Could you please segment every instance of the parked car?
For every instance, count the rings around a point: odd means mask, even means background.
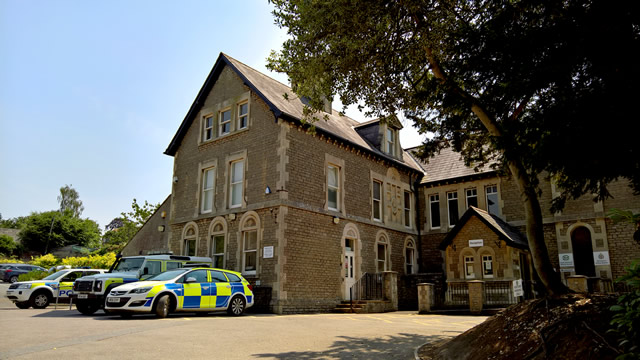
[[[26,264],[5,264],[0,270],[0,277],[4,282],[8,282],[13,283],[17,282],[19,275],[27,273],[36,270],[41,271],[45,271],[47,270],[39,266],[32,265]]]
[[[104,309],[106,297],[113,288],[120,285],[146,279],[164,271],[189,266],[198,265],[202,267],[210,267],[213,261],[210,257],[204,257],[186,256],[166,254],[160,255],[151,255],[124,257],[118,256],[108,273],[84,277],[79,279],[74,282],[72,297],[78,311],[86,315],[91,315],[100,309]]]
[[[48,276],[40,280],[17,282],[10,285],[5,296],[10,300],[15,303],[18,308],[25,309],[31,306],[38,309],[44,308],[57,299],[60,302],[68,302],[72,291],[73,282],[80,277],[99,274],[108,271],[103,269],[87,269],[80,268],[76,269],[63,269]]]
[[[163,272],[143,281],[121,285],[111,290],[107,296],[105,310],[109,313],[119,314],[126,318],[136,313],[154,313],[159,317],[163,318],[172,312],[202,312],[225,311],[232,315],[238,316],[254,304],[252,287],[249,283],[240,273],[227,270],[211,268],[182,268]]]

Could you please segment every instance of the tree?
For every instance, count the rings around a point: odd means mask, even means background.
[[[11,256],[16,249],[17,245],[12,237],[8,235],[2,234],[0,234],[0,255],[9,256]]]
[[[26,217],[19,217],[7,219],[2,219],[1,213],[0,215],[0,228],[5,228],[20,229],[23,225],[25,221]]]
[[[70,185],[66,185],[60,188],[60,194],[57,198],[60,206],[61,213],[70,212],[74,217],[79,218],[82,213],[84,209],[82,202],[79,198],[78,192]]]
[[[289,38],[278,53],[273,52],[267,62],[270,69],[287,73],[296,93],[311,99],[312,114],[321,108],[323,96],[339,95],[345,106],[361,101],[370,108],[369,115],[389,116],[401,111],[412,121],[421,133],[432,133],[434,137],[421,146],[420,155],[426,158],[443,148],[451,146],[461,153],[467,165],[482,165],[493,159],[514,178],[521,194],[526,217],[526,232],[535,268],[550,296],[567,291],[552,267],[544,240],[538,180],[545,173],[558,184],[563,193],[554,202],[554,210],[561,209],[567,199],[592,192],[600,199],[608,197],[607,184],[621,177],[630,180],[635,190],[640,190],[640,147],[635,132],[626,131],[637,116],[633,104],[638,95],[639,70],[635,63],[640,55],[640,14],[638,2],[621,2],[570,0],[549,2],[536,0],[512,1],[331,1],[273,0],[276,24],[288,29]]]
[[[151,204],[146,200],[143,205],[138,204],[136,199],[134,198],[132,203],[130,212],[122,212],[121,217],[115,218],[105,227],[106,232],[102,238],[106,248],[102,250],[114,251],[118,251],[130,241],[151,216],[159,208],[160,204]]]
[[[24,247],[29,250],[44,253],[48,250],[69,245],[79,245],[89,247],[97,247],[100,242],[100,230],[99,226],[95,221],[88,219],[81,219],[73,216],[70,212],[62,215],[57,211],[50,211],[40,213],[34,212],[27,218],[24,226],[21,231],[19,236]]]
[[[640,246],[640,213],[635,214],[630,210],[623,210],[614,208],[610,209],[607,215],[614,223],[618,223],[622,222],[627,223],[633,225],[636,229],[633,234],[633,238]]]

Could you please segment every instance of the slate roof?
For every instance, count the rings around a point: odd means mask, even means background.
[[[449,245],[458,233],[465,225],[468,220],[473,216],[478,218],[497,234],[499,238],[505,241],[509,246],[524,249],[528,249],[528,242],[526,236],[521,233],[516,229],[498,217],[487,212],[487,211],[471,206],[467,210],[456,224],[456,226],[449,232],[441,243],[439,247],[442,251]]]
[[[426,174],[421,180],[421,184],[433,183],[437,183],[448,180],[492,174],[496,172],[490,166],[492,162],[477,171],[472,167],[466,166],[462,158],[460,153],[455,152],[452,148],[445,148],[433,157],[425,161],[418,159],[415,155],[414,157]],[[410,152],[415,148],[405,149]]]
[[[221,53],[180,127],[166,150],[165,154],[174,156],[186,132],[195,118],[206,98],[224,67],[229,66],[269,107],[276,117],[291,121],[300,121],[303,117],[303,111],[304,105],[298,96],[292,91],[290,87],[267,76],[239,61],[225,54]],[[422,169],[413,158],[403,151],[403,162],[388,156],[361,137],[354,128],[361,124],[346,116],[341,116],[338,111],[333,109],[327,120],[321,119],[322,115],[317,116],[321,118],[313,124],[318,132],[347,142],[354,146],[399,165],[422,174]],[[283,95],[287,93],[287,98]]]

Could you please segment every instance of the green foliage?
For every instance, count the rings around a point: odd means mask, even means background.
[[[6,264],[15,263],[23,264],[25,263],[24,261],[12,258],[0,257],[0,263],[8,263]]]
[[[626,268],[628,273],[616,280],[616,282],[622,282],[626,284],[630,287],[631,291],[619,297],[618,304],[609,309],[615,313],[611,322],[613,328],[611,331],[619,336],[619,341],[618,345],[624,353],[616,359],[640,359],[640,259],[633,261],[630,266]]]
[[[45,254],[47,255],[43,255],[32,258],[31,264],[34,265],[42,267],[46,269],[48,269],[53,266],[61,264],[61,263],[60,259],[59,259],[52,254]]]
[[[79,198],[79,193],[70,185],[66,185],[60,188],[60,194],[57,199],[60,207],[60,212],[70,215],[74,217],[79,218],[82,213],[84,209],[82,202]]]
[[[138,204],[136,199],[134,198],[131,206],[132,210],[128,212],[122,212],[120,218],[116,218],[104,228],[107,230],[103,236],[103,240],[104,244],[100,250],[100,253],[114,252],[118,253],[135,235],[139,230],[153,214],[159,208],[160,204],[150,204],[146,199],[143,205]]]
[[[160,203],[154,204],[150,204],[146,199],[142,206],[138,204],[136,199],[134,197],[131,207],[132,207],[132,211],[125,213],[123,211],[122,216],[124,221],[130,221],[134,222],[137,226],[142,226],[160,206]]]
[[[0,235],[0,255],[11,256],[16,249],[17,249],[17,245],[13,238],[13,237],[7,235],[1,234]]]
[[[49,275],[50,273],[46,271],[41,271],[36,270],[23,274],[22,274],[18,276],[18,281],[23,281],[40,280]]]
[[[640,213],[636,214],[629,210],[624,210],[613,208],[609,210],[607,216],[610,218],[616,223],[625,222],[636,226],[640,225]]]
[[[22,243],[27,249],[43,253],[52,249],[62,247],[68,245],[78,245],[93,248],[98,246],[100,242],[100,232],[99,225],[91,219],[82,219],[66,214],[61,215],[58,211],[50,211],[41,213],[33,213],[26,219],[24,227],[21,231],[20,236]]]
[[[633,104],[640,94],[640,71],[636,63],[640,55],[640,2],[611,2],[603,0],[573,0],[549,2],[528,0],[508,1],[348,1],[272,0],[276,24],[288,30],[288,38],[278,53],[271,53],[268,65],[270,69],[287,73],[297,94],[310,98],[313,109],[321,109],[322,97],[338,95],[344,105],[363,103],[371,109],[370,115],[383,116],[401,112],[414,122],[420,133],[433,133],[433,137],[420,148],[425,158],[449,146],[462,153],[467,164],[481,164],[495,159],[500,164],[518,163],[531,185],[536,186],[538,173],[551,173],[562,192],[554,201],[554,208],[561,209],[567,199],[592,192],[600,199],[608,197],[607,184],[620,177],[629,179],[636,190],[640,190],[640,145],[636,132],[619,129],[631,129],[637,116]]]
[[[19,217],[8,219],[2,219],[1,214],[0,215],[0,228],[7,228],[18,229],[22,228],[22,227],[26,220],[26,217]]]
[[[84,257],[71,257],[62,259],[62,265],[69,265],[73,268],[88,266],[92,268],[99,269],[109,269],[111,265],[115,262],[116,257],[115,253],[111,252],[103,255],[91,255]]]

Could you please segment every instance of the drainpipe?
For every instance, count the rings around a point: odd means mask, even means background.
[[[416,244],[417,262],[418,269],[417,273],[420,273],[423,269],[422,261],[421,230],[421,222],[420,203],[419,184],[420,176],[417,176],[414,182],[411,182],[411,174],[410,177],[410,183],[412,186],[412,190],[415,195],[416,219],[415,223],[417,228],[417,240]]]

